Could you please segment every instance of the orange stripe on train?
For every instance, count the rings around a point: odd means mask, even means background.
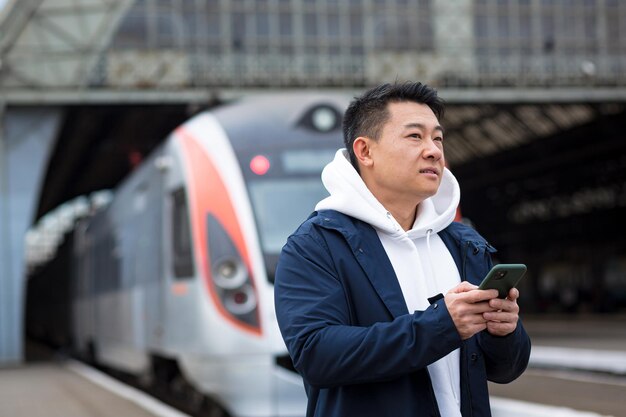
[[[208,246],[207,228],[206,219],[208,213],[212,213],[222,224],[240,254],[247,269],[251,272],[251,265],[248,252],[234,208],[228,192],[216,167],[208,154],[196,138],[187,130],[183,127],[179,127],[175,133],[182,146],[185,159],[186,174],[189,193],[193,239],[197,257],[200,261],[201,267],[210,295],[220,314],[232,324],[243,330],[258,335],[262,333],[261,327],[254,327],[235,319],[226,311],[213,286]],[[252,285],[254,289],[256,298],[259,299],[252,275],[250,274]]]

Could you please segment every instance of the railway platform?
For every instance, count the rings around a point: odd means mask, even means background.
[[[118,382],[103,374],[78,362],[72,360],[58,361],[32,362],[14,367],[0,369],[0,416],[5,417],[111,417],[115,416],[134,417],[188,417],[187,415],[135,389]]]
[[[0,369],[0,417],[111,417],[115,416],[136,417],[187,417],[189,416],[137,390],[119,382],[79,362],[71,360],[56,360],[37,353],[37,358],[18,366]],[[626,394],[626,316],[560,317],[530,316],[523,319],[533,342],[533,350],[527,378],[535,387],[536,370],[553,368],[594,373],[620,379],[620,383],[611,385],[612,397],[621,398]],[[555,406],[567,406],[572,390],[563,390],[562,395],[552,390],[548,399],[538,401],[543,404],[531,405],[520,390],[524,385],[524,380],[507,386],[493,386],[492,408],[494,416],[555,417],[575,417],[622,416],[621,412],[607,411],[599,414],[576,411],[588,408],[585,404],[571,406],[565,411],[555,412]],[[552,408],[546,408],[545,404],[552,404]],[[524,403],[509,400],[516,398]],[[608,388],[602,387],[603,393]]]
[[[603,373],[626,377],[626,315],[560,316],[551,316],[547,317],[538,315],[523,318],[525,327],[531,338],[532,344],[530,367],[539,368],[558,368],[570,370]]]
[[[523,375],[512,383],[503,385],[490,383],[489,387],[494,417],[498,407],[508,409],[500,415],[508,417],[526,417],[538,409],[539,413],[552,417],[597,417],[601,416],[626,417],[623,400],[626,395],[626,315],[600,315],[588,316],[580,315],[544,316],[524,317],[525,326],[532,340],[532,347],[529,367]]]

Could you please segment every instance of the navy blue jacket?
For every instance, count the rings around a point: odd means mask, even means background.
[[[288,240],[281,254],[275,279],[275,304],[280,329],[295,367],[302,376],[308,397],[307,417],[403,417],[440,416],[426,366],[441,358],[457,348],[461,348],[461,408],[463,417],[491,416],[486,380],[502,383],[513,381],[526,369],[530,352],[530,341],[520,321],[514,332],[504,337],[491,336],[486,330],[462,342],[442,299],[434,300],[426,310],[409,313],[392,266],[374,229],[366,223],[332,210],[325,210],[313,214]],[[491,267],[490,253],[495,251],[475,230],[454,222],[439,234],[454,258],[462,279],[477,285]]]

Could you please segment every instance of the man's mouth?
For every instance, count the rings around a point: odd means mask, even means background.
[[[422,169],[418,172],[425,174],[433,174],[438,176],[439,174],[439,170],[435,168],[424,168],[426,169]]]

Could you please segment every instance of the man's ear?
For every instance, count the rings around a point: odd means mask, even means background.
[[[364,167],[368,167],[373,164],[373,160],[371,155],[372,149],[372,140],[367,137],[357,137],[353,143],[353,150],[357,160],[360,165]]]

